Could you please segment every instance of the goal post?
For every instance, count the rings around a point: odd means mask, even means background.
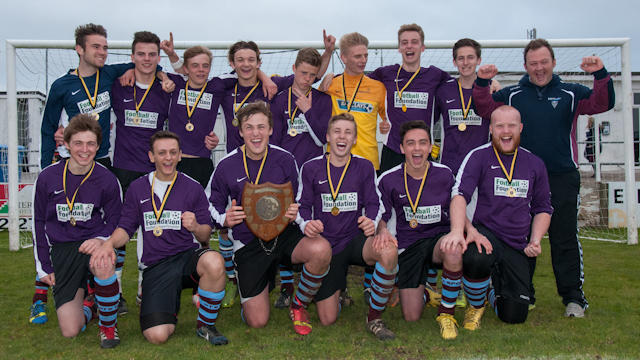
[[[555,51],[558,64],[554,70],[566,81],[579,82],[591,87],[593,77],[578,69],[580,58],[596,53],[603,59],[616,84],[616,119],[621,117],[622,127],[618,130],[624,133],[619,142],[602,140],[604,146],[616,147],[615,161],[599,156],[596,160],[598,170],[596,174],[599,182],[603,168],[624,169],[612,180],[621,183],[629,200],[624,203],[624,228],[610,230],[613,222],[600,209],[600,218],[592,224],[585,220],[584,230],[590,227],[596,228],[594,238],[604,237],[633,244],[638,244],[636,218],[635,185],[635,163],[633,121],[633,98],[629,38],[603,38],[599,39],[547,39]],[[7,90],[6,124],[8,152],[7,160],[8,182],[8,224],[11,251],[19,250],[20,244],[18,204],[19,178],[19,159],[18,98],[19,92],[34,90],[46,94],[49,86],[58,75],[77,65],[77,55],[74,50],[75,40],[6,40]],[[497,78],[504,86],[515,84],[524,73],[522,51],[530,40],[481,40],[483,64],[496,63],[500,72]],[[298,49],[305,47],[324,48],[323,41],[257,41],[262,53],[262,70],[269,74],[289,75]],[[426,50],[422,55],[422,66],[433,65],[451,73],[457,72],[453,66],[451,50],[456,40],[425,41]],[[212,76],[231,71],[225,54],[234,41],[175,41],[174,46],[179,53],[194,45],[202,45],[212,50],[214,57],[211,69]],[[366,71],[371,71],[381,66],[402,62],[396,41],[369,41],[369,58]],[[109,41],[109,63],[129,61],[131,52],[131,41]],[[328,72],[343,73],[343,66],[338,56],[334,54]],[[39,156],[30,156],[29,171],[37,172],[38,166],[31,160]],[[597,189],[597,198],[606,203],[605,190]],[[580,164],[582,174],[593,165],[582,160]],[[167,56],[163,56],[161,64],[165,69],[171,69]],[[35,76],[37,80],[21,81],[30,76]],[[584,149],[584,141],[579,141],[579,149]],[[598,182],[592,181],[592,186],[601,186]],[[30,149],[34,153],[40,149]],[[580,129],[575,129],[580,136]]]

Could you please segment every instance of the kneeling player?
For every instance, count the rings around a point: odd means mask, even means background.
[[[549,226],[552,212],[549,183],[545,166],[542,160],[524,148],[519,147],[522,125],[519,112],[511,106],[501,106],[492,113],[490,127],[492,142],[474,149],[465,157],[458,174],[456,184],[452,191],[451,214],[452,231],[449,236],[456,242],[463,241],[463,229],[467,232],[466,245],[475,242],[477,246],[469,246],[464,253],[464,285],[470,305],[465,316],[464,327],[470,330],[478,329],[484,310],[484,305],[490,277],[495,288],[489,291],[489,302],[500,319],[507,323],[523,323],[527,318],[530,299],[530,287],[529,260],[541,253],[540,243]],[[477,204],[470,223],[466,216],[466,205],[475,191],[478,192]]]
[[[316,296],[317,311],[323,325],[330,325],[336,320],[340,311],[340,291],[346,288],[346,279],[349,265],[376,266],[373,278],[373,292],[367,318],[367,330],[383,341],[395,338],[395,334],[382,321],[381,316],[393,287],[398,270],[397,263],[398,256],[395,242],[387,243],[384,247],[376,246],[373,235],[384,210],[375,184],[376,174],[372,163],[363,157],[351,155],[351,148],[356,143],[357,129],[353,115],[346,113],[333,116],[329,121],[326,138],[331,147],[331,153],[311,159],[303,165],[300,176],[301,182],[297,200],[300,204],[300,224],[305,236],[312,237],[322,234],[332,246],[332,258],[330,271]]]
[[[275,287],[275,277],[279,263],[304,264],[298,289],[291,305],[289,313],[297,333],[303,335],[309,334],[311,329],[306,308],[313,299],[328,271],[331,255],[331,247],[325,239],[319,236],[313,238],[305,237],[295,223],[290,223],[279,236],[269,244],[251,234],[245,220],[246,216],[242,204],[242,193],[246,181],[255,184],[267,182],[281,185],[291,181],[294,193],[298,188],[297,166],[293,157],[290,153],[276,146],[269,145],[269,138],[273,130],[272,115],[266,103],[256,101],[238,110],[239,130],[245,144],[232,151],[220,161],[210,180],[208,189],[211,206],[211,214],[218,227],[229,227],[229,237],[234,241],[234,259],[242,308],[242,317],[250,327],[264,327],[268,323],[270,311],[269,292]],[[298,204],[292,203],[284,215],[292,221],[296,219],[298,212]]]
[[[197,321],[197,335],[208,340],[213,345],[225,345],[229,341],[216,329],[215,325],[225,286],[224,262],[220,254],[209,250],[209,242],[212,226],[205,194],[199,183],[176,170],[181,154],[179,138],[173,132],[159,131],[151,137],[149,157],[156,170],[134,181],[129,187],[118,226],[109,239],[96,251],[91,260],[92,267],[100,269],[105,264],[109,265],[115,261],[114,249],[126,244],[138,228],[142,226],[142,245],[138,246],[139,261],[145,267],[142,285],[143,290],[140,314],[140,322],[143,334],[148,341],[155,344],[163,344],[175,330],[180,303],[181,289],[197,287],[200,295],[200,305]]]
[[[49,166],[42,171],[35,184],[34,205],[34,253],[38,275],[43,282],[52,287],[60,329],[65,337],[75,337],[95,315],[94,302],[84,299],[87,283],[87,274],[91,271],[95,277],[96,287],[95,292],[100,314],[101,348],[113,348],[120,343],[116,326],[119,292],[114,263],[109,263],[100,268],[89,268],[90,256],[97,250],[116,227],[122,205],[120,187],[115,176],[103,166],[93,161],[102,140],[100,124],[87,114],[74,116],[64,130],[64,144],[70,154],[69,159]]]
[[[425,284],[428,268],[442,267],[443,292],[437,319],[440,325],[441,336],[445,339],[455,339],[458,333],[457,324],[453,316],[461,282],[462,270],[462,244],[446,241],[443,236],[449,229],[450,222],[449,218],[450,192],[454,183],[454,176],[448,167],[427,160],[432,148],[429,128],[422,120],[403,122],[400,131],[401,144],[400,148],[405,156],[405,163],[397,166],[382,174],[378,181],[378,188],[381,193],[385,211],[379,226],[376,242],[382,245],[396,240],[387,228],[386,224],[392,216],[391,210],[395,209],[396,217],[397,241],[400,254],[398,258],[399,263],[398,284],[404,318],[408,321],[417,321],[421,316],[425,301]]]

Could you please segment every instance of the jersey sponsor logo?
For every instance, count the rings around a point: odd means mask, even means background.
[[[81,203],[74,203],[71,215],[76,221],[87,221],[91,219],[92,211],[93,213],[94,204],[89,203],[85,204]],[[57,218],[59,222],[66,222],[70,220],[69,208],[67,204],[56,204],[56,208]]]
[[[355,101],[354,101],[351,107],[350,112],[363,113],[372,113],[374,109],[374,108],[373,104],[363,102]],[[348,105],[347,107],[348,102],[343,99],[336,99],[337,104],[339,109],[345,111],[347,111]]]
[[[335,205],[333,200],[331,194],[321,194],[322,200],[322,212],[330,213],[333,207],[336,206],[341,212],[352,211],[358,211],[358,196],[357,192],[349,192],[347,193],[341,193],[336,197]]]
[[[306,117],[302,114],[298,114],[293,121],[293,127],[289,118],[287,121],[288,128],[287,131],[290,131],[292,127],[296,130],[298,134],[302,133],[306,133],[310,132],[305,121]],[[286,114],[289,111],[285,111]]]
[[[528,193],[529,187],[529,180],[523,180],[513,179],[510,185],[506,178],[496,177],[494,179],[494,195],[496,196],[511,197],[526,198]],[[509,196],[508,192],[511,187],[515,190],[515,196]]]
[[[401,108],[404,104],[407,108],[414,109],[427,109],[428,105],[429,93],[423,92],[410,92],[406,91],[402,93],[402,102],[400,99],[396,90],[394,93],[394,108]]]
[[[202,95],[197,105],[197,109],[198,108],[206,110],[211,110],[213,96],[214,95],[206,92],[202,94]],[[189,102],[189,106],[192,107],[201,91],[188,90]],[[185,90],[180,88],[180,92],[177,100],[177,104],[186,106],[185,97]]]
[[[124,122],[125,126],[131,127],[151,129],[156,129],[158,121],[159,114],[153,112],[141,111],[137,113],[135,110],[125,110],[124,113],[125,117]],[[133,120],[137,116],[140,120],[139,124],[135,124]]]
[[[152,231],[157,226],[164,230],[174,230],[178,231],[182,228],[181,221],[181,211],[173,211],[165,210],[162,214],[159,222],[156,221],[156,216],[153,211],[145,212],[143,213],[144,223],[144,231]]]
[[[556,108],[558,104],[561,99],[561,97],[549,97],[548,100],[551,101],[551,105],[554,107],[552,108]]]
[[[465,120],[464,117],[463,110],[459,109],[448,109],[449,121],[451,126],[457,126],[463,122],[467,125],[471,125],[478,126],[482,125],[482,118],[475,113],[474,109],[470,109],[467,115],[467,117]]]
[[[79,89],[77,90],[72,92],[71,95],[73,96],[77,94],[79,92],[80,92],[81,89]]]
[[[110,95],[108,91],[103,92],[97,95],[96,106],[93,108],[89,99],[87,99],[77,103],[80,113],[84,114],[99,113],[103,111],[111,109]]]
[[[441,205],[435,205],[431,206],[419,206],[416,210],[415,216],[410,206],[403,206],[404,213],[406,222],[409,222],[415,218],[419,224],[430,224],[437,223],[441,221]]]

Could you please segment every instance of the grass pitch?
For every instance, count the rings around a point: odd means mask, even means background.
[[[304,338],[294,332],[286,311],[272,308],[270,322],[264,329],[251,329],[241,321],[239,305],[220,311],[217,327],[230,341],[228,346],[214,347],[195,335],[196,308],[190,304],[191,290],[184,291],[176,332],[166,344],[158,346],[147,343],[141,333],[138,320],[139,310],[134,301],[137,284],[137,269],[134,243],[128,245],[123,281],[125,297],[128,301],[129,314],[117,318],[122,345],[113,350],[99,349],[98,326],[95,320],[76,338],[66,339],[60,333],[51,295],[49,293],[49,321],[43,325],[28,324],[35,274],[32,248],[9,253],[7,233],[0,233],[0,300],[0,357],[7,359],[172,359],[176,358],[275,359],[322,358],[326,359],[491,358],[640,358],[640,246],[583,240],[586,279],[585,290],[590,306],[585,319],[568,319],[563,317],[564,307],[555,289],[555,280],[551,267],[548,242],[544,241],[535,277],[537,305],[523,325],[506,325],[489,309],[485,312],[481,329],[473,332],[462,329],[455,341],[445,341],[440,337],[435,308],[426,308],[420,321],[411,324],[403,320],[400,306],[386,309],[383,318],[397,336],[396,340],[381,343],[365,330],[366,307],[362,297],[362,271],[358,269],[349,276],[349,289],[356,302],[354,306],[344,309],[334,325],[325,328],[319,323],[314,304],[309,309],[314,332]],[[455,317],[461,325],[464,312],[457,308]],[[272,303],[276,298],[277,290],[271,294]]]

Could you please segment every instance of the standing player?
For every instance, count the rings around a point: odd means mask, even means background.
[[[144,268],[143,289],[140,313],[140,323],[143,334],[148,341],[155,344],[164,343],[175,330],[180,303],[180,293],[183,288],[197,287],[200,295],[200,305],[196,327],[198,336],[207,340],[213,345],[225,345],[229,342],[215,327],[220,302],[224,295],[224,263],[220,254],[209,250],[209,242],[212,226],[207,199],[201,186],[194,180],[176,170],[181,154],[179,138],[173,132],[159,131],[150,138],[149,160],[155,164],[155,171],[134,181],[129,188],[118,226],[107,241],[91,257],[91,266],[98,269],[115,262],[114,248],[123,246],[140,227],[143,233],[138,257]]]
[[[378,228],[377,241],[381,244],[397,241],[401,253],[398,258],[399,265],[398,284],[404,318],[408,321],[416,321],[420,319],[428,294],[425,289],[428,268],[442,267],[443,292],[437,319],[442,337],[448,340],[456,338],[458,333],[456,321],[453,316],[462,278],[462,245],[445,241],[444,236],[449,229],[450,222],[449,213],[450,198],[449,193],[454,183],[454,178],[450,168],[427,160],[432,150],[430,129],[421,119],[402,123],[400,130],[401,150],[406,158],[405,163],[397,166],[382,174],[378,180],[378,188],[382,195],[385,211]],[[390,219],[395,208],[397,236],[393,237],[387,228],[387,223]]]
[[[243,209],[242,194],[245,182],[256,184],[268,182],[279,184],[291,183],[295,193],[299,182],[296,162],[290,153],[278,147],[269,145],[269,138],[273,130],[273,120],[267,104],[263,102],[248,104],[238,112],[239,131],[246,144],[237,148],[220,161],[212,176],[208,189],[211,214],[218,227],[227,227],[234,246],[234,261],[241,301],[243,318],[250,327],[264,327],[268,323],[270,310],[269,293],[274,287],[277,268],[279,263],[304,264],[298,289],[290,308],[290,315],[297,333],[303,335],[310,334],[311,328],[306,308],[313,299],[328,271],[331,258],[331,248],[328,242],[320,236],[310,238],[303,235],[296,224],[290,223],[278,237],[269,244],[255,237],[249,230],[245,221],[246,215]],[[288,208],[285,216],[292,221],[296,219],[298,212],[298,204],[292,203]]]
[[[578,115],[597,114],[612,109],[615,102],[613,83],[600,58],[596,56],[583,57],[580,67],[585,71],[594,75],[594,90],[579,84],[563,82],[553,71],[556,64],[553,49],[545,39],[534,39],[524,49],[524,66],[527,73],[516,86],[506,88],[490,96],[486,83],[497,74],[498,70],[494,65],[484,65],[479,68],[473,95],[479,115],[488,118],[494,109],[504,104],[511,105],[520,111],[525,129],[522,135],[522,145],[544,161],[549,177],[554,213],[549,230],[553,269],[556,277],[557,289],[566,307],[565,317],[584,317],[584,311],[588,305],[582,287],[584,280],[582,249],[578,238],[577,213],[579,201],[580,177],[578,170],[578,157],[576,133]],[[532,294],[532,304],[536,301]],[[534,265],[529,273],[533,274]]]
[[[463,326],[470,331],[480,328],[488,286],[491,278],[494,288],[489,291],[488,300],[500,319],[507,323],[522,323],[526,320],[531,296],[529,289],[530,279],[528,258],[539,256],[541,250],[540,243],[549,226],[553,210],[545,165],[540,158],[520,146],[520,135],[523,128],[518,110],[509,106],[501,106],[491,114],[491,126],[492,142],[472,150],[464,159],[451,194],[451,232],[446,238],[453,243],[461,243],[465,249],[463,257],[464,283],[470,305],[466,312]],[[466,210],[474,192],[477,192],[477,202],[472,205],[470,222]]]
[[[375,266],[373,280],[376,285],[369,309],[366,328],[380,340],[394,339],[395,335],[382,320],[381,316],[393,287],[398,270],[397,263],[397,246],[393,243],[385,247],[376,247],[373,235],[384,210],[375,184],[376,174],[371,162],[357,155],[351,155],[351,149],[356,142],[357,130],[353,115],[345,113],[333,116],[329,121],[326,139],[332,146],[331,154],[319,156],[303,164],[300,176],[301,182],[296,201],[300,203],[300,216],[298,221],[305,235],[312,238],[320,234],[329,241],[332,247],[332,257],[330,270],[316,296],[318,315],[323,325],[329,325],[335,322],[341,309],[339,298],[341,290],[346,288],[348,265]]]
[[[353,154],[361,156],[373,163],[377,171],[380,166],[376,136],[377,118],[378,114],[385,120],[385,102],[384,98],[385,90],[383,83],[372,79],[363,74],[368,60],[368,39],[359,33],[353,32],[342,36],[340,40],[340,57],[345,66],[345,72],[333,79],[325,92],[331,96],[333,106],[332,115],[348,112],[354,116],[358,130],[358,137],[353,149]]]
[[[89,115],[79,114],[70,120],[64,132],[64,144],[70,155],[68,160],[61,161],[44,169],[36,180],[33,202],[34,206],[33,229],[34,254],[38,275],[44,284],[52,286],[60,330],[65,337],[75,337],[95,315],[95,302],[84,300],[89,270],[95,277],[95,293],[99,310],[100,328],[100,343],[102,348],[113,348],[120,343],[117,328],[118,283],[113,264],[97,269],[88,267],[90,256],[98,249],[116,227],[122,204],[120,187],[116,178],[107,168],[93,161],[103,139],[99,124]]]
[[[134,33],[131,58],[134,65],[135,82],[134,86],[124,86],[119,82],[115,82],[112,87],[112,109],[116,117],[116,135],[114,149],[112,171],[120,182],[124,195],[132,181],[152,171],[154,167],[147,157],[148,148],[146,145],[153,134],[162,129],[168,116],[168,111],[170,95],[164,91],[160,82],[156,77],[156,68],[160,61],[160,41],[156,34],[146,31]],[[126,252],[125,247],[117,249],[118,259],[116,266],[116,272],[120,286],[120,302],[119,315],[127,312],[126,302],[122,294],[122,269]],[[137,294],[140,295],[140,286]]]

